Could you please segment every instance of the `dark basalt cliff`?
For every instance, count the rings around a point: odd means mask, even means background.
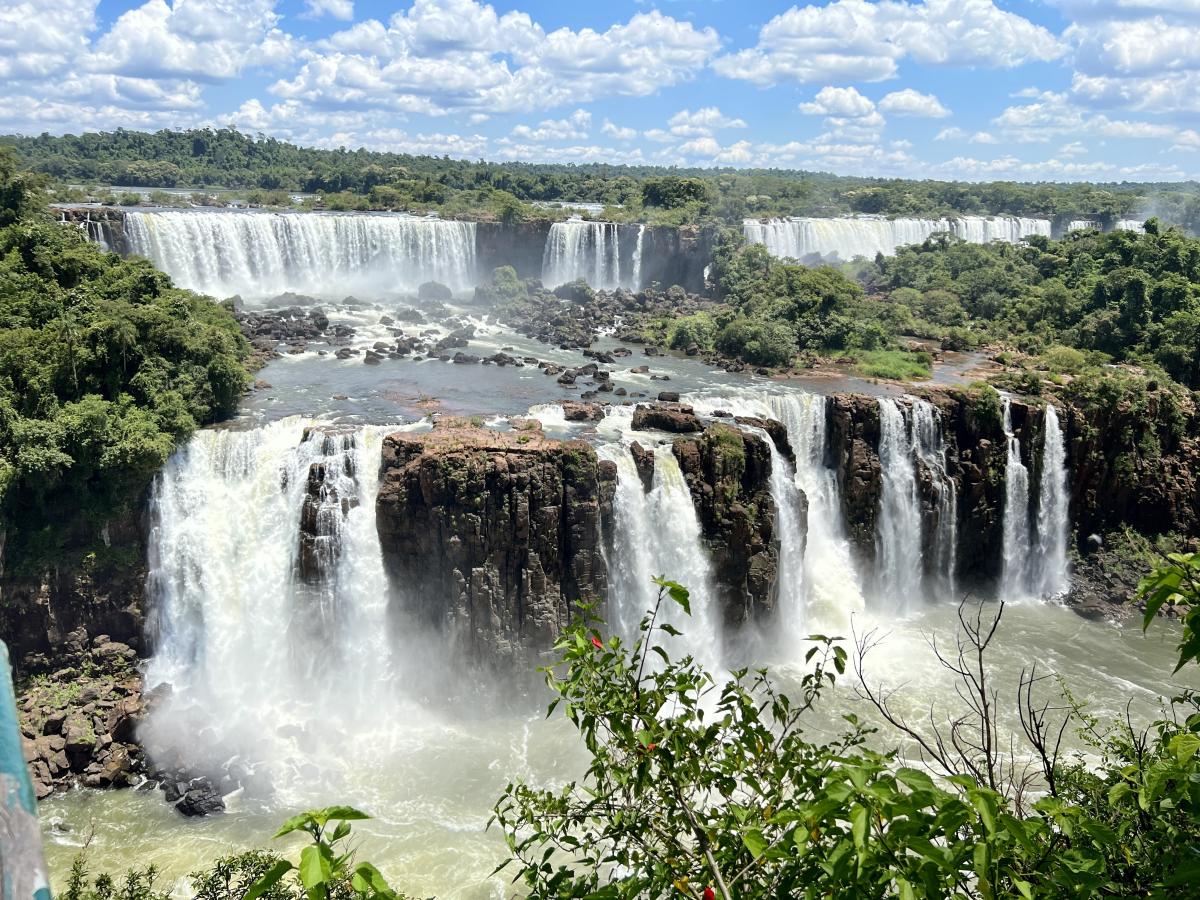
[[[615,473],[586,442],[548,440],[535,431],[501,432],[452,425],[423,434],[393,434],[384,441],[377,519],[385,562],[403,603],[426,623],[449,631],[460,650],[478,661],[520,657],[529,649],[546,649],[571,616],[575,600],[601,600],[607,591],[607,576],[601,546],[601,519],[611,502]]]
[[[703,535],[712,555],[717,590],[726,623],[738,625],[770,611],[774,606],[779,557],[775,504],[770,491],[771,453],[763,437],[723,424],[710,425],[698,438],[675,440],[672,448],[693,498]]]

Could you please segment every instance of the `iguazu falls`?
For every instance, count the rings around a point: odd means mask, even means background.
[[[0,900],[403,900],[407,898],[1192,897],[1200,871],[1200,145],[1184,101],[1195,15],[1178,4],[1115,11],[1060,4],[831,3],[590,8],[475,1],[102,0],[0,3],[0,80],[10,101],[0,112]]]

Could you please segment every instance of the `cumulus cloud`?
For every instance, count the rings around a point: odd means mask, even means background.
[[[591,122],[591,113],[583,109],[577,109],[571,116],[556,120],[543,120],[537,126],[517,125],[512,132],[512,137],[521,140],[544,141],[569,140],[579,140],[587,137]]]
[[[1057,36],[1017,14],[1000,9],[992,0],[926,0],[920,2],[837,0],[826,6],[793,7],[770,21],[760,31],[757,46],[717,58],[712,65],[720,74],[764,85],[792,82],[810,83],[825,80],[881,81],[895,76],[902,58],[933,65],[1011,67],[1034,61],[1057,60],[1066,50]]]
[[[700,29],[656,11],[639,14],[604,31],[560,29],[547,33],[527,14],[514,11],[499,15],[492,6],[469,0],[416,0],[411,9],[394,14],[386,24],[373,20],[359,23],[317,44],[293,78],[279,81],[271,88],[279,97],[301,99],[318,106],[386,110],[436,115],[458,112],[506,112],[542,109],[609,96],[644,96],[692,77],[718,49],[719,37],[711,28]]]
[[[879,101],[878,108],[882,111],[893,115],[924,118],[944,118],[950,116],[950,112],[935,95],[922,93],[912,89],[904,89],[887,94]]]
[[[64,0],[50,5],[37,0],[37,2],[0,3],[0,79],[20,79],[45,77],[63,68],[65,63],[78,59],[87,52],[89,33],[96,27],[95,10],[98,0]]]
[[[681,110],[670,118],[668,125],[671,134],[679,136],[699,136],[710,135],[715,131],[721,129],[746,127],[746,122],[742,119],[725,116],[716,106],[700,108],[694,112],[687,109]]]
[[[317,18],[327,15],[332,18],[347,21],[354,18],[354,7],[353,0],[305,0],[306,9],[308,17]]]
[[[602,124],[601,131],[603,134],[608,135],[622,141],[630,141],[635,139],[638,135],[638,131],[634,128],[618,126],[606,118]]]
[[[875,110],[873,102],[852,87],[843,88],[828,86],[820,90],[813,101],[800,104],[799,108],[801,112],[810,115],[836,116],[849,118],[867,116]]]

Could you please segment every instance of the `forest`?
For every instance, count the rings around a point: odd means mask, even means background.
[[[198,427],[233,413],[246,386],[248,346],[230,312],[209,299],[176,288],[148,262],[103,252],[78,229],[61,227],[41,207],[41,181],[19,171],[11,153],[0,152],[0,511],[9,559],[34,569],[47,557],[65,559],[60,543],[70,536],[72,518],[98,522],[136,500],[176,446]]]
[[[747,216],[872,214],[929,217],[968,214],[1093,218],[1104,221],[1152,213],[1193,230],[1200,228],[1200,186],[1195,183],[1074,183],[958,182],[852,177],[785,169],[669,168],[642,165],[497,163],[364,150],[304,148],[272,138],[226,129],[139,131],[120,130],[78,135],[0,136],[0,143],[13,147],[29,169],[51,176],[60,187],[59,200],[79,200],[94,186],[193,189],[201,194],[218,188],[235,190],[257,205],[290,205],[292,192],[319,194],[322,208],[439,211],[444,214],[523,218],[550,214],[531,203],[586,202],[603,204],[605,219],[676,224],[718,219],[734,224]]]
[[[746,244],[733,229],[724,234],[714,255],[713,278],[716,295],[724,303],[714,311],[679,319],[669,327],[668,341],[677,348],[694,345],[763,366],[789,366],[799,357],[850,355],[865,358],[866,365],[890,363],[865,374],[904,378],[928,369],[918,353],[901,353],[902,335],[936,339],[944,349],[963,350],[987,344],[1001,346],[1032,361],[1033,378],[1073,375],[1114,362],[1131,363],[1196,390],[1200,383],[1200,240],[1149,219],[1145,233],[1077,231],[1058,241],[1035,235],[1022,244],[971,244],[942,234],[890,256],[813,269],[771,257],[762,246]]]

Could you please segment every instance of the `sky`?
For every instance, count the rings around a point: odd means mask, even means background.
[[[519,0],[489,3],[468,0],[0,0],[0,134],[232,126],[309,146],[366,148],[472,159],[793,168],[865,175],[966,179],[1145,181],[1200,178],[1200,0],[841,0],[809,4],[747,0]]]

